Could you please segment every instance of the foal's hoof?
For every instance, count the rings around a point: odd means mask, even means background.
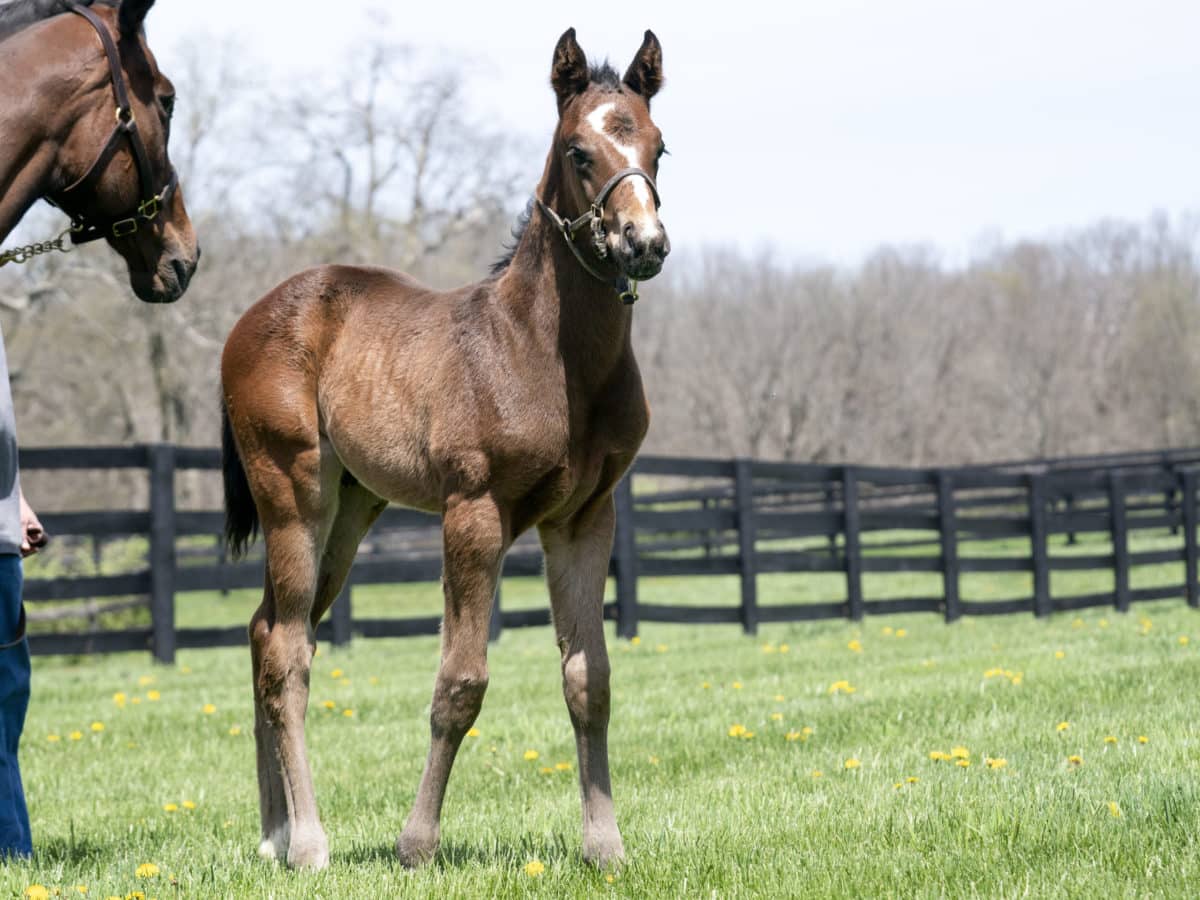
[[[614,832],[608,835],[598,835],[585,839],[583,849],[583,857],[585,862],[601,869],[617,867],[626,860],[622,840],[619,833]]]
[[[327,867],[329,863],[328,841],[324,833],[319,831],[308,834],[293,834],[286,856],[288,866],[294,869],[317,870]]]
[[[395,849],[399,862],[406,867],[415,869],[425,865],[430,862],[437,851],[441,839],[438,831],[410,827],[406,827],[401,833],[396,842]]]

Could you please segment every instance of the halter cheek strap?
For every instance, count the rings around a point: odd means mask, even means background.
[[[563,236],[568,246],[579,263],[593,278],[612,285],[622,303],[630,306],[638,299],[637,282],[622,274],[612,278],[601,274],[586,258],[574,240],[576,233],[587,225],[591,227],[593,249],[599,259],[607,259],[606,234],[603,223],[604,207],[610,195],[625,178],[632,176],[641,176],[649,184],[657,208],[661,204],[655,181],[641,168],[631,167],[617,171],[602,187],[586,212],[574,219],[562,217],[535,195],[535,199],[539,207]]]
[[[141,222],[153,222],[167,205],[178,186],[178,178],[173,166],[162,189],[155,191],[150,159],[138,128],[121,65],[117,47],[105,23],[87,6],[71,2],[66,8],[87,20],[94,28],[102,44],[109,66],[115,104],[115,123],[108,139],[86,172],[61,192],[58,199],[63,200],[79,188],[94,181],[103,172],[123,139],[128,139],[134,156],[142,199],[136,207],[124,215],[105,220],[89,220],[82,216],[72,216],[71,238],[73,243],[79,244],[107,237],[119,238],[138,232]],[[59,202],[47,198],[53,205],[62,206]]]

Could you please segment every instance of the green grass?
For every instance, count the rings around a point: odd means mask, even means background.
[[[630,861],[609,881],[580,862],[579,801],[574,772],[540,771],[574,759],[573,737],[560,695],[556,648],[549,628],[509,631],[491,653],[491,684],[475,738],[467,739],[451,781],[443,821],[443,851],[428,869],[408,873],[393,860],[391,847],[410,807],[427,747],[428,703],[439,651],[436,638],[359,641],[346,650],[322,647],[314,666],[308,732],[318,796],[332,851],[332,867],[318,874],[295,873],[257,858],[258,823],[247,650],[183,651],[175,668],[156,667],[145,653],[79,660],[38,659],[22,757],[38,857],[0,870],[0,895],[16,896],[33,883],[105,897],[143,889],[148,897],[661,896],[1192,896],[1200,871],[1195,687],[1200,671],[1197,615],[1178,601],[1141,606],[1125,617],[1105,610],[1041,621],[1023,615],[965,621],[948,627],[932,614],[766,627],[753,639],[728,626],[643,626],[639,645],[612,641],[614,697],[611,749],[616,806]],[[437,608],[436,586],[356,590],[356,610],[362,615],[415,614]],[[192,596],[180,605],[180,625],[246,621],[254,604],[252,591]],[[643,586],[646,601],[733,602],[736,579],[663,579]],[[505,603],[515,608],[545,601],[536,579],[515,579],[505,585]],[[928,759],[957,745],[970,749],[970,768]],[[772,576],[765,590],[800,590],[801,577]],[[983,674],[994,666],[1021,673],[1020,683]],[[145,861],[162,869],[153,880],[134,877]],[[523,870],[535,858],[546,866],[536,879]],[[755,733],[748,739],[727,736],[736,723]],[[853,694],[828,692],[841,679],[857,688]],[[812,735],[789,743],[785,734],[808,726]],[[1005,768],[988,769],[984,757],[1004,758]],[[163,810],[188,799],[196,809]]]

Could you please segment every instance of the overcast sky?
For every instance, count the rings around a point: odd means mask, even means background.
[[[473,108],[494,124],[531,138],[530,188],[537,179],[556,114],[547,79],[553,43],[571,25],[591,58],[607,56],[623,71],[649,26],[663,43],[667,85],[652,109],[672,152],[660,175],[664,219],[677,247],[736,244],[748,250],[771,245],[787,257],[852,264],[879,244],[930,244],[950,263],[961,262],[983,241],[1055,234],[1108,217],[1142,220],[1160,209],[1173,215],[1200,211],[1200,3],[1195,0],[987,0],[672,3],[455,2],[384,5],[377,2],[296,3],[277,0],[163,0],[147,21],[152,43],[169,75],[172,45],[192,34],[234,34],[270,67],[268,78],[292,77],[335,62],[356,37],[382,26],[396,39],[448,51],[472,69],[466,89]],[[371,10],[389,9],[387,23],[372,25]]]

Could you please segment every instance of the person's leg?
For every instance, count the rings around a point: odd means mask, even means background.
[[[28,643],[23,637],[13,645],[0,649],[0,857],[32,855],[30,826],[18,762],[18,746],[24,723],[30,692],[30,659]],[[0,555],[0,646],[18,639],[21,622],[22,565],[19,555]]]

